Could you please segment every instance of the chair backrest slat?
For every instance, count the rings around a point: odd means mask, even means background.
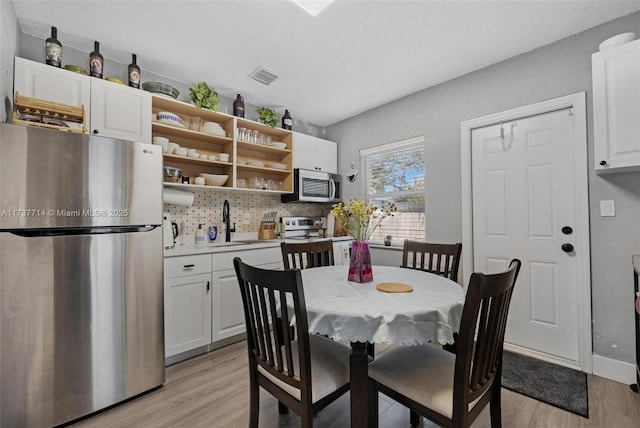
[[[281,242],[281,248],[284,270],[297,269],[303,269],[324,266],[330,266],[335,265],[333,249],[333,244],[331,240],[321,241],[294,243]]]
[[[456,281],[457,277],[462,245],[461,243],[451,244],[445,244],[431,243],[409,240],[405,240],[403,247],[402,267],[416,269],[438,274]]]
[[[311,382],[310,351],[307,318],[301,276],[299,270],[280,271],[260,269],[245,264],[236,256],[234,263],[243,302],[250,364],[254,366],[258,365],[268,373],[281,381],[301,390],[301,397],[309,397]],[[280,334],[275,327],[276,319],[281,319],[284,325],[292,324],[297,335],[297,341],[291,336],[291,330],[284,328]],[[292,347],[296,347],[296,353]]]
[[[454,415],[467,413],[468,404],[484,394],[493,383],[495,378],[500,375],[504,338],[508,312],[514,285],[522,263],[515,258],[511,262],[507,271],[501,273],[488,275],[477,273],[472,274],[467,291],[461,322],[461,326],[467,326],[472,328],[461,328],[457,342],[456,363],[454,379]]]

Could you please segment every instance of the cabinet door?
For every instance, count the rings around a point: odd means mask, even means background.
[[[636,40],[592,55],[592,66],[594,117],[594,144],[595,168],[598,173],[612,172],[640,171],[640,40]]]
[[[25,96],[75,106],[84,106],[87,116],[87,123],[90,106],[90,77],[22,58],[15,57],[14,91]]]
[[[90,132],[96,135],[146,143],[151,143],[151,95],[145,91],[94,78],[91,82],[91,111]]]
[[[245,332],[245,326],[244,313],[241,295],[236,274],[234,270],[225,270],[223,271],[215,272],[213,278],[213,325],[212,340],[213,342]]]
[[[211,274],[199,274],[172,278],[165,278],[164,290],[165,310],[165,357],[167,357],[206,345],[211,342]]]
[[[294,133],[293,138],[294,147],[293,156],[293,167],[297,168],[321,171],[331,173],[337,173],[337,143],[300,133]]]

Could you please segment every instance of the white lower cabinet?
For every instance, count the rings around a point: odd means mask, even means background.
[[[244,313],[240,290],[233,265],[233,257],[240,257],[246,263],[268,269],[283,269],[280,247],[267,247],[217,253],[210,253],[164,258],[165,350],[168,365],[242,339],[245,331]]]
[[[244,314],[242,301],[235,270],[231,269],[214,272],[213,277],[213,303],[212,326],[212,341],[215,342],[245,332]]]
[[[212,303],[211,296],[211,254],[165,258],[164,289],[165,321],[165,358],[210,344],[212,339],[211,328]]]
[[[233,257],[239,257],[245,263],[267,269],[283,269],[281,252],[279,247],[270,247],[268,248],[254,249],[213,254],[213,293],[212,342],[216,342],[245,332],[244,311],[238,282],[233,265]]]

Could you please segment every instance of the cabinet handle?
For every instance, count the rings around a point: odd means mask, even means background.
[[[192,270],[195,266],[195,264],[190,264],[186,265],[183,265],[183,270]]]
[[[93,132],[93,134],[98,134],[99,133],[98,129],[94,129]]]
[[[608,163],[604,160],[603,160],[598,163],[602,166],[604,166]]]
[[[207,281],[206,288],[207,294],[210,290],[210,281]]]

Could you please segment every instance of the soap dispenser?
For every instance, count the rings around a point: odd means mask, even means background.
[[[196,229],[195,238],[195,243],[198,244],[205,244],[206,242],[206,235],[204,229],[202,228],[203,224],[199,224],[197,231]]]

